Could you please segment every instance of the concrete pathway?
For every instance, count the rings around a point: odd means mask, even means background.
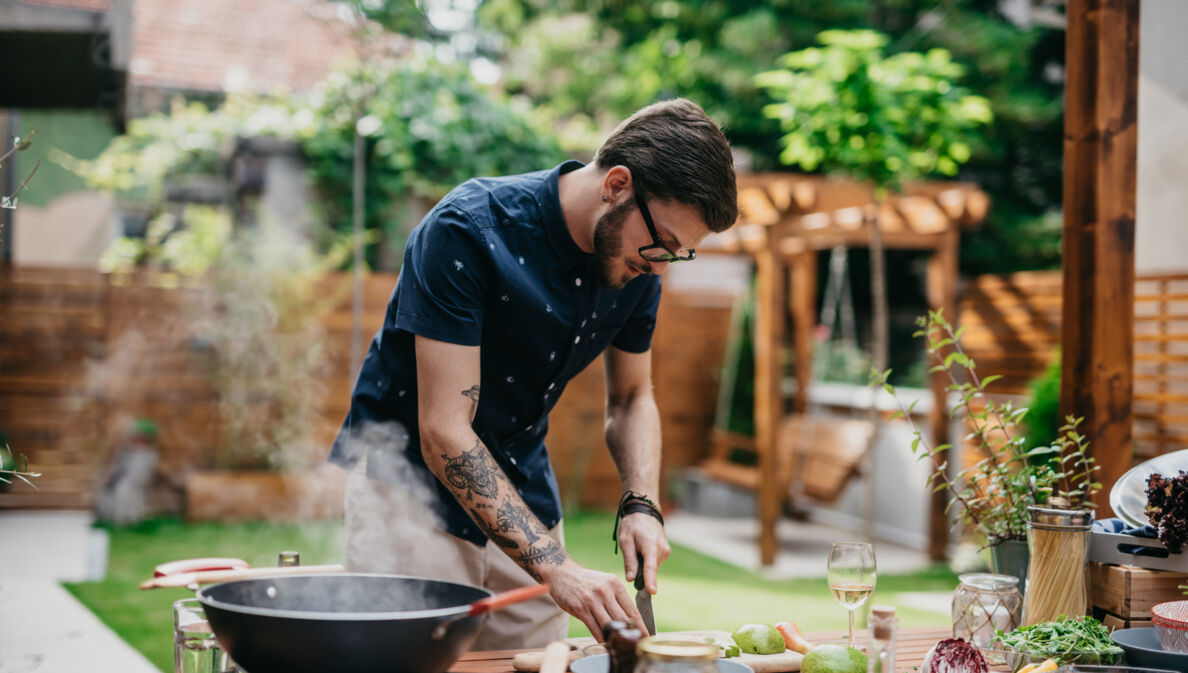
[[[121,639],[58,584],[62,581],[83,581],[99,579],[104,576],[107,553],[106,533],[91,528],[91,514],[83,512],[0,511],[0,673],[159,673],[158,669]]]
[[[665,516],[665,528],[669,540],[736,566],[750,570],[773,579],[824,577],[826,573],[829,548],[833,541],[862,539],[854,534],[819,524],[782,519],[777,526],[778,549],[775,564],[765,568],[760,563],[758,544],[758,521],[753,517],[711,517],[679,511],[675,511]],[[874,546],[879,574],[898,574],[927,569],[930,564],[927,554],[921,551],[883,541],[876,541]],[[897,595],[897,602],[919,609],[946,615],[950,613],[952,592],[913,592]]]

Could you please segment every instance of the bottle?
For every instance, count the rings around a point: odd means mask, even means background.
[[[869,625],[871,633],[871,645],[868,655],[868,673],[895,673],[895,645],[897,626],[897,620],[894,606],[876,605],[871,608],[869,619]]]
[[[603,639],[608,652],[610,662],[609,673],[633,673],[636,661],[636,645],[645,635],[640,629],[634,628],[631,623],[622,621],[612,621],[603,627]]]
[[[651,637],[646,637],[639,641],[637,648],[637,655],[634,673],[717,673],[716,660],[720,651],[718,646],[712,643]]]

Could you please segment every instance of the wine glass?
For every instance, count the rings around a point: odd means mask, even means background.
[[[871,544],[860,542],[834,542],[831,547],[829,555],[827,579],[830,591],[834,599],[849,611],[849,644],[854,646],[854,611],[866,601],[875,588],[877,575],[875,555]]]

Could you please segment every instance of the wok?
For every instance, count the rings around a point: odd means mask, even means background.
[[[204,587],[197,592],[218,643],[246,673],[443,673],[471,646],[489,611],[548,592],[547,584],[527,587],[495,595],[488,588],[408,576],[373,574],[317,574],[231,581]]]

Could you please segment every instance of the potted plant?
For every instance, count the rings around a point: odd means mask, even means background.
[[[14,477],[36,489],[37,487],[30,479],[40,477],[40,473],[29,471],[27,459],[22,455],[15,455],[7,444],[0,439],[0,493],[5,493],[11,489]]]
[[[983,536],[992,551],[993,571],[1020,577],[1021,585],[1027,576],[1028,561],[1018,562],[1020,553],[1027,559],[1029,526],[1038,511],[1058,519],[1056,512],[1087,513],[1092,506],[1091,498],[1102,486],[1092,478],[1097,468],[1086,452],[1087,439],[1077,431],[1081,419],[1068,416],[1054,441],[1033,441],[1031,448],[1019,428],[1028,408],[1017,408],[1010,401],[999,403],[985,393],[987,386],[1000,377],[996,375],[980,376],[975,363],[960,347],[961,329],[955,331],[939,309],[917,319],[916,337],[925,339],[928,356],[935,364],[932,371],[945,372],[950,382],[946,388],[959,398],[950,415],[964,414],[969,428],[966,440],[982,458],[950,477],[948,453],[954,446],[947,444],[932,446],[911,418],[911,407],[901,407],[894,417],[904,416],[912,426],[914,438],[910,449],[922,460],[929,459],[935,467],[929,479],[929,487],[950,493],[950,506],[959,505],[961,519]],[[872,372],[872,380],[894,396],[896,391],[888,382],[889,370]]]

